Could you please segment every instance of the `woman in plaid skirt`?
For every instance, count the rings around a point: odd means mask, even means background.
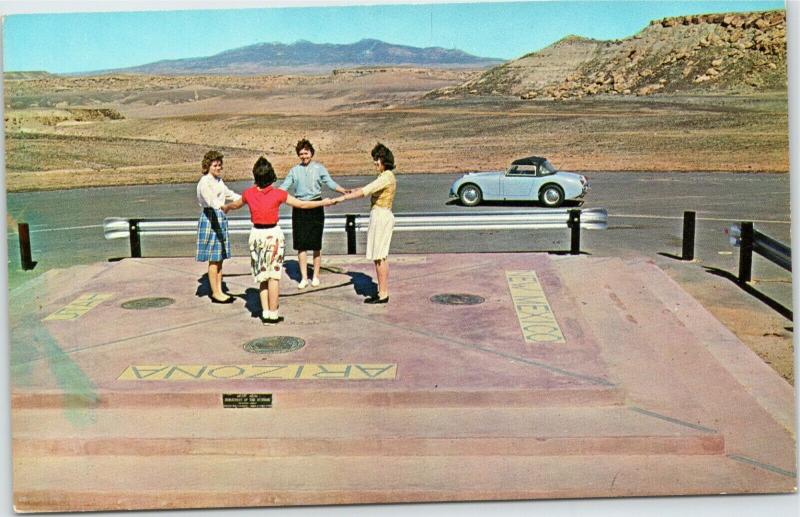
[[[222,291],[222,268],[223,260],[231,257],[231,248],[228,232],[228,222],[225,214],[221,208],[228,200],[235,201],[242,197],[226,187],[222,180],[223,164],[223,155],[216,151],[210,151],[205,154],[202,163],[202,169],[203,175],[197,185],[197,202],[203,208],[199,218],[196,259],[201,262],[208,261],[208,278],[211,291],[209,297],[213,303],[232,303],[235,299]]]

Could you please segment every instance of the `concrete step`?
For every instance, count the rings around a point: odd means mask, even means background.
[[[274,405],[286,408],[344,408],[359,404],[389,407],[530,407],[595,406],[621,405],[625,399],[625,390],[615,386],[582,386],[557,389],[517,389],[497,387],[479,390],[459,389],[388,389],[376,382],[374,386],[363,383],[350,389],[337,388],[328,383],[318,383],[312,386],[280,386],[279,382],[265,383],[230,382],[222,388],[211,386],[199,389],[195,384],[187,389],[170,386],[161,391],[152,383],[137,386],[129,390],[96,389],[90,392],[71,392],[58,389],[16,388],[12,394],[13,409],[48,408],[56,409],[66,407],[94,409],[149,407],[174,408],[186,407],[212,409],[221,407],[221,393],[272,393]]]
[[[786,429],[795,437],[794,388],[766,363],[762,360],[733,333],[666,274],[652,274],[656,265],[643,259],[627,262],[630,272],[640,277],[647,276],[648,291],[668,309],[679,324],[691,332],[724,369],[740,383],[754,399],[761,406]]]
[[[774,374],[758,376],[764,369],[763,362],[742,343],[719,329],[720,323],[688,295],[673,299],[663,299],[663,292],[673,293],[674,287],[658,267],[610,259],[607,264],[592,261],[581,275],[575,275],[574,268],[563,272],[563,280],[569,285],[580,281],[582,293],[576,297],[583,302],[582,311],[603,348],[612,380],[626,387],[629,404],[720,432],[725,436],[728,453],[739,454],[790,472],[796,471],[793,432],[784,425],[787,419],[777,420],[740,383],[759,376],[759,381],[752,387],[758,393],[783,393],[784,380]],[[692,319],[701,319],[703,323],[690,323],[689,313]],[[605,304],[596,303],[598,298],[608,300]],[[784,415],[791,411],[790,406],[782,409]],[[779,405],[784,395],[774,401]]]
[[[126,455],[154,456],[207,454],[280,457],[320,455],[353,456],[553,455],[632,454],[723,454],[724,442],[720,435],[684,426],[624,407],[507,408],[366,408],[357,409],[329,408],[279,409],[222,409],[210,410],[172,409],[167,414],[161,409],[98,410],[81,416],[61,410],[16,410],[12,417],[14,454],[23,456]]]
[[[628,404],[640,407],[665,409],[664,403],[668,403],[670,408],[700,408],[697,397],[676,375],[671,361],[663,361],[651,345],[653,339],[665,339],[673,335],[672,328],[659,338],[649,331],[649,321],[662,318],[665,308],[661,306],[647,319],[640,322],[623,309],[645,303],[644,297],[649,295],[639,278],[633,286],[622,280],[627,273],[627,264],[620,258],[588,259],[571,263],[555,261],[559,266],[560,278],[574,300],[587,324],[586,329],[598,342],[613,382],[625,386]],[[669,396],[665,397],[665,389],[669,389]]]
[[[623,456],[484,456],[348,457],[317,456],[297,458],[195,456],[63,456],[14,458],[14,502],[16,511],[71,511],[226,507],[518,499],[710,494],[727,492],[748,493],[787,492],[794,488],[794,479],[723,456],[664,456],[651,454]]]

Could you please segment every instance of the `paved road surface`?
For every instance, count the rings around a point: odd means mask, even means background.
[[[696,258],[704,265],[737,272],[738,251],[729,245],[723,229],[740,220],[754,220],[757,228],[783,242],[790,242],[789,175],[697,173],[587,173],[592,188],[583,207],[604,207],[608,209],[610,226],[607,231],[584,231],[582,237],[582,249],[594,255],[650,256],[658,260],[673,260],[665,255],[681,255],[682,211],[697,210]],[[128,240],[105,241],[102,232],[102,219],[109,216],[132,217],[164,216],[196,217],[194,184],[98,188],[62,191],[9,194],[7,200],[9,219],[9,287],[13,289],[27,279],[48,269],[88,263],[129,255]],[[569,234],[564,231],[529,232],[521,231],[396,233],[392,245],[392,253],[500,251],[540,251],[565,250],[569,248]],[[470,208],[448,201],[449,184],[460,175],[398,175],[399,189],[395,205],[395,212],[471,212],[524,209],[538,207],[536,203],[494,204]],[[791,303],[790,274],[756,257],[754,275],[764,288],[789,307]],[[142,244],[144,256],[185,256],[193,254],[194,240],[191,236],[170,239],[144,238]],[[30,223],[33,259],[39,263],[33,272],[20,272],[16,220]],[[335,213],[368,212],[368,200],[358,200],[330,208]],[[327,237],[323,248],[331,253],[345,253],[346,245],[343,234]],[[344,187],[360,187],[373,177],[338,177]],[[234,239],[234,254],[243,254],[246,248],[246,235]],[[229,185],[240,193],[250,182],[236,182]]]

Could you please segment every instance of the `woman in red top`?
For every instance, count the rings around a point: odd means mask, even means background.
[[[244,204],[248,205],[253,225],[248,241],[250,250],[252,275],[259,284],[259,294],[262,307],[261,319],[264,324],[273,325],[283,320],[278,314],[279,285],[284,254],[285,240],[283,232],[279,225],[279,208],[284,202],[295,208],[309,209],[330,205],[334,203],[328,198],[317,201],[302,201],[290,195],[286,191],[273,188],[272,184],[276,181],[276,175],[270,162],[262,156],[256,162],[253,168],[254,185],[243,191],[241,198],[222,207],[224,213],[241,208]]]

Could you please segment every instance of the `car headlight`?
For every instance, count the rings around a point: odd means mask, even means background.
[[[580,181],[581,185],[585,186],[588,185],[588,181],[586,177],[584,176],[580,176]]]

